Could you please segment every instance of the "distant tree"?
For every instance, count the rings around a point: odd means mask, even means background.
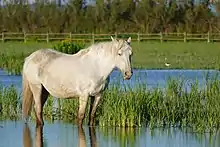
[[[97,0],[95,6],[85,5],[85,0],[71,0],[65,5],[59,5],[60,1],[56,4],[55,2],[48,2],[40,0],[37,0],[35,5],[27,5],[18,1],[13,1],[0,8],[0,31],[17,32],[62,32],[85,33],[98,33],[131,32],[142,32],[146,33],[161,32],[205,32],[210,31],[215,32],[219,32],[220,24],[220,20],[218,15],[213,15],[209,9],[207,0],[205,2],[198,5],[190,4],[186,2],[179,4],[174,1],[167,6],[164,0],[129,0],[125,1],[117,0]],[[217,11],[218,13],[220,9],[220,5],[216,3]]]

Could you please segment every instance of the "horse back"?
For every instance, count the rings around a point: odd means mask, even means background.
[[[38,50],[34,52],[28,57],[30,59],[28,60],[34,63],[37,64],[47,63],[57,58],[62,56],[63,54],[63,53],[55,51],[56,50],[48,49],[41,49],[39,50]]]
[[[38,50],[34,52],[27,57],[26,56],[23,68],[23,73],[28,73],[33,72],[31,73],[39,74],[42,69],[46,66],[48,65],[54,60],[64,55],[63,53],[55,51],[56,50],[48,49],[41,49],[39,50]]]

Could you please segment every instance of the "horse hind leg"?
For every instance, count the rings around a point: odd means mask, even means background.
[[[42,104],[42,110],[43,108],[45,103],[48,98],[49,94],[49,93],[42,85],[41,98],[42,102],[41,106]]]
[[[42,126],[44,125],[43,118],[43,107],[45,102],[46,102],[48,95],[48,93],[42,85],[40,84],[35,85],[31,84],[30,86],[32,91],[35,104],[34,108],[35,108],[36,124],[38,127],[39,125]]]
[[[41,116],[40,117],[43,123],[43,109],[44,105],[48,98],[49,94],[49,93],[42,85],[41,96]]]

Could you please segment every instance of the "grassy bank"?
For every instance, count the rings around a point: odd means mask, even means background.
[[[219,80],[207,80],[207,88],[201,91],[196,83],[191,85],[191,91],[187,93],[180,89],[184,85],[184,81],[181,82],[173,80],[169,80],[164,93],[161,89],[156,89],[152,91],[147,90],[142,85],[134,90],[128,90],[125,92],[120,92],[118,86],[110,87],[105,91],[104,95],[98,107],[96,115],[96,124],[100,126],[117,126],[124,127],[147,126],[151,128],[158,127],[172,126],[173,127],[191,127],[196,131],[212,131],[219,128],[220,122],[220,92],[219,88],[220,84]],[[50,97],[47,102],[44,108],[44,118],[50,121],[57,120],[61,120],[69,122],[75,122],[78,105],[78,99],[66,99],[64,100],[58,99],[56,107],[55,106],[56,99]],[[21,110],[21,99],[16,99],[18,95],[12,86],[12,88],[0,92],[1,116],[2,119],[19,119]],[[88,112],[90,105],[87,105],[87,110],[85,122],[86,124],[88,121]],[[35,119],[33,111],[32,112],[32,118]]]
[[[160,69],[168,68],[177,69],[219,69],[220,67],[219,62],[220,64],[220,47],[218,43],[194,42],[182,43],[184,42],[166,42],[162,43],[158,42],[142,42],[138,43],[134,41],[132,45],[134,50],[133,63],[133,67],[136,68]],[[10,71],[15,71],[19,73],[21,66],[23,62],[23,58],[31,53],[36,50],[42,48],[52,47],[57,42],[46,44],[48,43],[38,43],[30,42],[26,43],[12,42],[0,43],[0,55],[1,53],[0,62],[0,67],[4,67]],[[165,67],[165,62],[171,63],[170,67]],[[167,58],[167,61],[164,59]],[[4,54],[4,56],[1,55]]]

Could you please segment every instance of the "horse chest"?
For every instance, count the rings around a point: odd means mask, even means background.
[[[104,90],[105,86],[105,82],[102,82],[98,84],[92,88],[89,94],[92,96],[94,96],[99,93],[103,90]]]

